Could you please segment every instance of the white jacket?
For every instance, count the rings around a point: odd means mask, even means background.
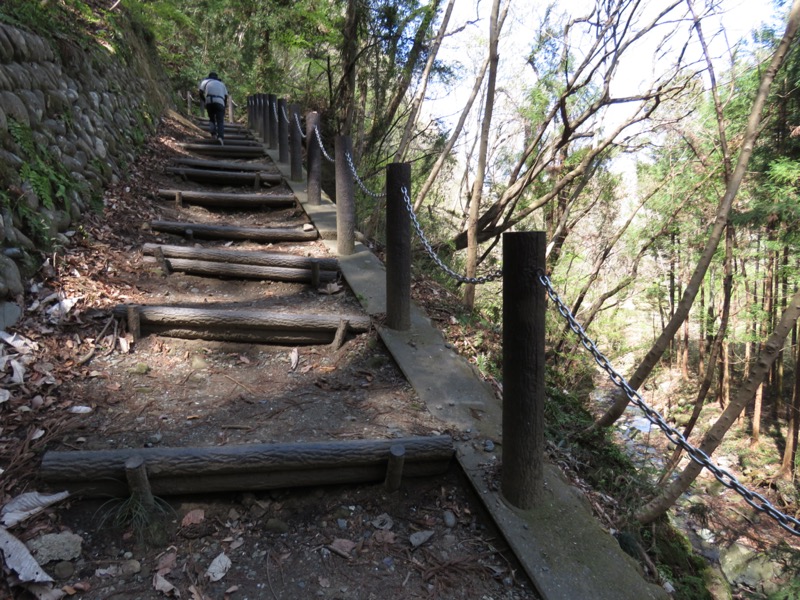
[[[199,89],[205,96],[205,104],[217,103],[225,106],[228,93],[227,89],[223,82],[217,79],[206,78],[199,84]]]

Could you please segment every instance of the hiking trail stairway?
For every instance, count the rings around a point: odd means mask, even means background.
[[[115,306],[112,318],[126,322],[132,351],[97,358],[98,376],[81,392],[104,408],[86,416],[80,428],[43,457],[40,474],[50,488],[76,490],[85,495],[172,494],[257,491],[297,486],[383,482],[382,490],[396,490],[403,476],[424,475],[412,495],[352,490],[348,501],[351,520],[329,516],[312,527],[297,526],[286,538],[304,546],[288,548],[273,531],[270,541],[287,551],[272,559],[279,568],[306,570],[313,562],[326,572],[313,584],[318,596],[338,591],[354,598],[407,597],[409,577],[429,596],[451,598],[490,596],[499,599],[666,598],[661,587],[646,583],[613,538],[594,521],[583,497],[564,482],[554,467],[545,469],[545,497],[535,511],[516,511],[497,492],[498,453],[501,435],[499,399],[412,303],[410,331],[395,331],[381,325],[386,309],[385,268],[375,255],[359,243],[353,255],[335,257],[336,212],[329,200],[320,205],[308,203],[303,182],[287,181],[289,170],[242,126],[230,125],[224,146],[200,134],[171,146],[171,165],[152,178],[160,184],[151,194],[158,218],[150,219],[137,261],[140,278],[128,284],[136,300]],[[218,517],[215,527],[232,533],[221,544],[231,552],[245,539],[251,545],[238,560],[263,565],[272,598],[307,598],[313,593],[281,577],[279,597],[269,579],[270,554],[256,550],[264,541],[263,525],[242,528],[240,510],[262,516],[266,506],[280,515],[282,503],[244,497],[242,506]],[[498,558],[495,542],[483,538],[464,488],[447,474],[454,457],[541,596],[514,575],[513,557]],[[369,510],[410,515],[430,504],[447,509],[455,520],[420,513],[389,532],[366,517]],[[325,565],[331,552],[348,560],[395,548],[380,573],[369,561],[349,561],[350,575]],[[391,536],[401,531],[423,535],[432,550],[417,553]],[[334,575],[346,582],[357,578],[362,595],[345,594],[346,586],[327,590]],[[245,590],[259,577],[252,568],[236,581]],[[104,364],[126,381],[100,381]],[[361,542],[341,544],[352,528],[363,532]],[[394,574],[394,561],[402,561],[408,575]],[[263,582],[258,588],[250,597],[267,597]],[[197,126],[183,122],[184,132]]]

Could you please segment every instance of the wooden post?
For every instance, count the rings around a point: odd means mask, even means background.
[[[314,259],[311,264],[311,283],[315,290],[320,287],[320,279],[321,275],[320,270],[320,262]]]
[[[532,509],[543,488],[544,416],[545,390],[545,289],[538,280],[538,273],[545,269],[546,236],[544,232],[503,233],[503,409],[502,426],[503,440],[501,492],[510,504],[521,509]]]
[[[191,118],[192,112],[192,99],[191,92],[187,90],[186,94],[187,108],[187,116]]]
[[[180,209],[181,208],[183,207],[183,192],[179,190],[175,190],[175,200],[176,208]]]
[[[349,136],[336,136],[335,141],[335,175],[337,222],[337,251],[339,255],[350,255],[354,253],[355,237],[355,206],[353,177],[346,157],[352,156],[352,143]]]
[[[234,110],[233,106],[234,104],[233,99],[229,94],[228,103],[228,122],[233,124],[234,120]]]
[[[260,102],[259,112],[260,124],[260,134],[262,142],[266,145],[269,139],[269,127],[270,123],[269,118],[269,109],[268,94],[259,94]]]
[[[400,487],[405,459],[405,447],[401,444],[396,444],[391,446],[389,456],[385,481],[384,483],[387,491],[392,492],[397,491]]]
[[[252,95],[247,97],[247,128],[253,130],[253,122],[252,99]]]
[[[135,304],[127,305],[126,311],[128,330],[131,334],[134,342],[138,342],[141,337],[140,314],[140,306]]]
[[[287,113],[286,106],[286,101],[283,97],[278,100],[278,119],[279,123],[278,127],[279,157],[279,162],[284,163],[288,163],[289,159],[288,123],[284,117]]]
[[[319,113],[315,111],[311,111],[306,116],[307,168],[307,195],[309,204],[314,205],[320,204],[321,200],[321,152],[317,135],[315,130],[318,126],[319,122]]]
[[[133,455],[125,460],[125,467],[126,477],[131,496],[141,502],[142,506],[146,509],[151,510],[155,505],[155,501],[147,475],[146,466],[143,458],[139,455]]]
[[[278,129],[277,98],[275,94],[269,94],[268,99],[268,108],[269,112],[268,116],[269,124],[269,149],[276,149],[278,146]]]
[[[386,325],[390,328],[401,331],[410,329],[410,309],[411,259],[410,242],[411,238],[410,217],[404,199],[402,187],[410,194],[411,168],[410,163],[392,163],[387,166],[386,183],[387,200],[386,213],[386,305],[387,312]]]
[[[290,125],[289,129],[290,157],[291,166],[290,171],[290,177],[292,181],[302,181],[303,177],[302,170],[302,142],[301,131],[298,126],[299,118],[299,108],[297,104],[291,104],[289,109]]]

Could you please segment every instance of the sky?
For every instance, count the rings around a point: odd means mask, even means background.
[[[498,75],[497,100],[491,129],[511,151],[522,149],[522,134],[520,119],[516,118],[518,108],[525,102],[526,91],[535,81],[533,70],[527,63],[531,42],[547,3],[540,1],[511,0],[512,6],[502,32],[500,43],[500,70]],[[459,85],[429,86],[426,102],[423,106],[423,118],[436,119],[450,127],[455,124],[469,96],[478,67],[485,57],[488,43],[489,13],[493,0],[456,0],[448,31],[452,31],[469,23],[461,32],[446,37],[438,56],[443,62],[461,65],[462,80]],[[718,23],[711,21],[704,23],[704,31],[714,54],[718,54],[717,70],[722,71],[727,65],[724,38],[712,35],[723,25],[729,44],[746,37],[766,20],[774,17],[775,11],[772,0],[719,0],[722,8]],[[632,54],[633,58],[620,65],[619,79],[612,94],[632,93],[643,81],[649,82],[654,73],[659,71],[654,58],[654,46],[643,42]],[[460,139],[455,150],[463,155],[478,132],[481,105],[477,101],[467,122],[466,136]],[[560,11],[567,7],[584,15],[591,0],[570,0],[558,4]],[[648,10],[657,10],[666,4],[666,0],[650,0],[644,4]],[[610,127],[615,117],[612,113],[608,118]],[[673,56],[667,56],[664,62],[671,62]],[[694,0],[697,5],[704,0]]]
[[[426,110],[429,116],[454,123],[457,119],[460,109],[466,102],[473,83],[473,74],[485,56],[488,37],[488,14],[492,4],[491,0],[456,0],[448,31],[452,31],[470,21],[474,22],[458,34],[446,37],[438,56],[443,62],[462,65],[465,80],[460,86],[443,88],[431,87],[428,92],[429,101]],[[545,2],[512,0],[513,4],[501,36],[499,87],[502,95],[512,102],[521,101],[519,97],[526,87],[534,82],[533,72],[526,62],[530,49],[532,37],[545,6]],[[720,20],[731,43],[748,36],[750,31],[774,15],[773,0],[721,0],[723,11]],[[623,65],[624,72],[621,81],[633,82],[653,71],[653,49],[644,47],[636,52],[636,59]],[[559,3],[560,7],[568,6],[577,13],[581,5],[587,5],[589,0],[571,0]],[[703,25],[709,39],[717,28],[712,21]],[[718,54],[724,55],[721,37],[717,37],[714,42]],[[651,0],[645,4],[649,7],[662,6],[664,2]]]

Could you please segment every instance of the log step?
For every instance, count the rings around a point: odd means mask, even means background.
[[[292,282],[312,282],[314,278],[313,271],[308,269],[255,265],[249,265],[237,263],[175,258],[166,258],[170,270],[195,275],[236,279],[253,279]],[[320,271],[317,283],[326,283],[337,279],[337,274],[332,271]],[[155,257],[146,257],[145,262],[158,262]]]
[[[179,144],[183,149],[194,152],[215,156],[222,156],[230,158],[252,158],[264,156],[266,153],[262,147],[250,146],[241,146],[227,145],[223,146],[191,143]]]
[[[263,185],[274,185],[282,182],[282,176],[278,173],[267,173],[257,172],[253,173],[243,172],[199,169],[176,167],[168,167],[164,170],[169,174],[177,175],[187,179],[206,183],[247,185],[254,186],[258,184]]]
[[[115,316],[128,318],[129,329],[136,339],[141,331],[171,337],[270,344],[330,344],[334,339],[337,331],[345,321],[349,330],[356,333],[365,332],[371,327],[371,321],[368,316],[331,314],[290,313],[261,309],[243,309],[195,307],[119,305],[112,310]]]
[[[183,157],[173,158],[173,163],[194,167],[210,169],[218,169],[236,171],[274,171],[275,168],[273,164],[265,163],[245,163],[230,161],[221,161],[202,159],[196,159]]]
[[[454,453],[453,439],[446,435],[425,437],[420,436],[385,440],[364,440],[174,448],[150,448],[61,452],[49,451],[44,454],[40,470],[41,479],[54,489],[65,489],[87,496],[126,496],[130,494],[126,481],[125,462],[132,457],[139,457],[143,460],[152,493],[158,496],[218,492],[267,490],[290,487],[377,482],[384,480],[392,448],[403,447],[404,457],[402,472],[403,476],[426,477],[443,474],[448,468]]]
[[[296,197],[292,194],[279,194],[217,193],[202,191],[188,191],[172,189],[161,189],[157,191],[160,197],[173,200],[181,204],[185,203],[224,208],[278,208],[296,206]]]
[[[294,228],[249,228],[221,225],[210,225],[195,223],[163,221],[153,221],[149,224],[153,230],[191,237],[210,239],[243,240],[262,242],[303,241],[312,241],[317,239],[318,235],[317,230],[306,231]]]
[[[166,245],[146,243],[142,248],[145,254],[153,256],[158,248],[166,258],[179,258],[212,261],[225,263],[230,262],[248,265],[256,265],[305,269],[310,269],[313,263],[318,263],[322,271],[338,271],[339,267],[338,259],[332,258],[314,258],[281,252],[246,251],[231,249],[194,247],[188,246]]]
[[[190,143],[201,145],[216,146],[223,147],[227,146],[240,147],[256,147],[261,148],[262,146],[261,142],[255,140],[235,139],[230,139],[232,140],[225,139],[225,145],[221,145],[217,139],[213,138],[195,138]]]

